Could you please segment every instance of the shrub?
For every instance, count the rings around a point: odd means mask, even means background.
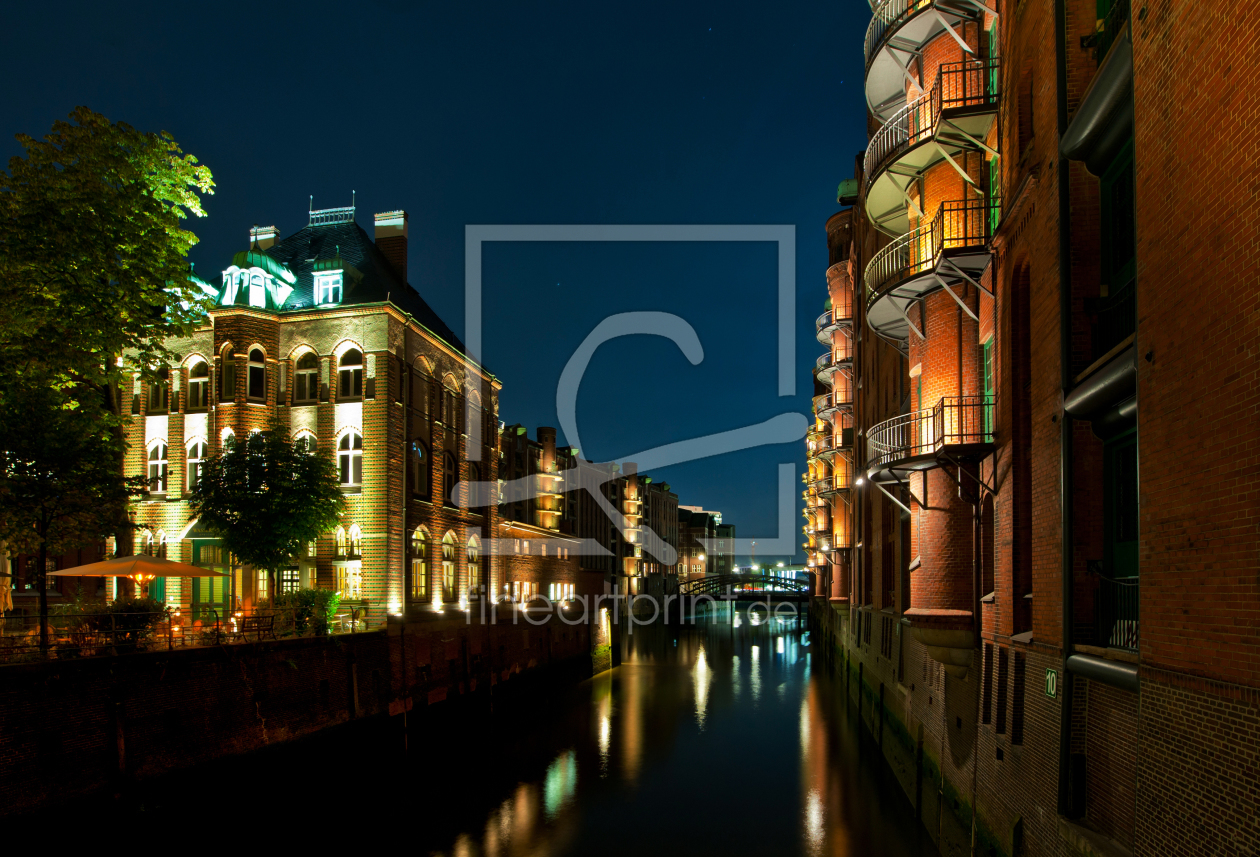
[[[329,634],[332,619],[335,615],[341,599],[338,592],[320,589],[304,589],[277,595],[275,599],[261,601],[258,606],[259,611],[273,610],[276,615],[274,627],[277,635],[301,635],[309,633],[319,636]]]

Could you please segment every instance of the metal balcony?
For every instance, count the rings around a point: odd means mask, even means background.
[[[830,393],[815,397],[813,401],[814,410],[817,418],[834,423],[835,414],[852,409],[852,394],[846,390]]]
[[[852,353],[847,351],[831,352],[822,355],[817,359],[814,374],[822,383],[829,383],[833,375],[838,371],[850,372],[852,367]]]
[[[989,264],[992,208],[984,199],[943,202],[930,222],[892,241],[871,258],[864,273],[867,295],[866,322],[877,334],[904,349],[911,328],[921,337],[923,332],[909,319],[911,305],[942,289],[949,292],[969,316],[975,317],[974,311],[963,303],[957,291],[964,283],[979,286],[979,276]]]
[[[985,11],[984,6],[974,0],[885,0],[876,4],[865,38],[865,92],[870,112],[885,121],[905,98],[905,83],[912,62],[921,52],[922,47],[935,38],[950,31],[961,44],[960,23],[979,21]]]
[[[866,214],[874,226],[891,235],[900,235],[908,230],[910,222],[908,208],[913,207],[909,191],[927,169],[947,160],[968,182],[972,181],[955,158],[962,153],[972,151],[992,151],[985,142],[995,121],[999,97],[997,91],[998,61],[967,61],[942,65],[931,89],[913,102],[902,107],[874,135],[865,153],[864,172],[867,179]]]
[[[867,431],[868,454],[868,478],[875,482],[899,482],[905,472],[927,470],[939,466],[943,458],[966,459],[986,456],[993,450],[993,398],[984,396],[943,397],[935,407],[899,416],[876,425]]]
[[[1094,644],[1103,647],[1116,648],[1136,652],[1139,648],[1139,600],[1140,590],[1139,577],[1116,578],[1109,576],[1099,561],[1089,561],[1089,571],[1098,578],[1098,587],[1094,593]]]

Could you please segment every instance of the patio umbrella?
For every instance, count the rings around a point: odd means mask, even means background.
[[[180,578],[203,577],[227,577],[226,573],[147,555],[119,557],[53,572],[48,576],[85,577],[135,577],[142,575],[146,578],[153,577]]]

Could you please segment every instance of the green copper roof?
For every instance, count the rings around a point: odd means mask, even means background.
[[[232,264],[241,269],[256,267],[281,280],[291,286],[297,283],[297,277],[284,265],[261,251],[248,250],[239,252],[234,255]]]

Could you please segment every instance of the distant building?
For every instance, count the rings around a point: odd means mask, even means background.
[[[680,507],[678,515],[679,539],[679,550],[678,573],[680,580],[694,579],[710,573],[710,569],[716,565],[717,557],[711,556],[711,552],[718,539],[718,518],[721,514],[702,510],[698,507]]]
[[[716,528],[717,545],[713,553],[714,559],[713,572],[719,574],[733,573],[735,567],[734,547],[736,535],[736,527],[732,524],[720,524],[720,512],[719,517],[719,522]]]

